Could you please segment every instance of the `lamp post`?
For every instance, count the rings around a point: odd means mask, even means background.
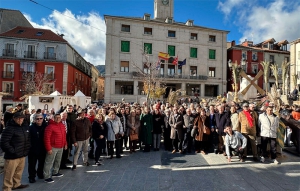
[[[232,72],[233,81],[234,85],[233,87],[234,91],[234,101],[237,102],[238,102],[238,80],[239,74],[242,69],[240,65],[239,66],[237,62],[233,63],[232,62],[230,59],[228,62],[228,65]],[[245,61],[242,61],[242,65],[244,66],[245,65]]]

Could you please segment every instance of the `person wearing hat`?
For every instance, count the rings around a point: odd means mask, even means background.
[[[239,119],[241,130],[242,135],[247,138],[247,145],[250,144],[252,149],[253,159],[254,161],[258,161],[257,149],[256,140],[256,136],[257,130],[256,132],[257,121],[258,117],[256,113],[250,111],[249,108],[249,104],[245,102],[242,106],[243,106],[243,112],[242,110],[239,114]],[[245,147],[244,152],[244,156],[242,157],[246,158],[247,156],[247,147]]]
[[[28,187],[29,185],[21,184],[21,180],[23,172],[25,165],[25,157],[28,155],[30,147],[30,139],[29,128],[23,122],[25,117],[22,113],[18,112],[13,115],[13,120],[8,121],[7,125],[2,134],[0,145],[1,143],[1,148],[5,154],[4,155],[5,162],[4,165],[3,184],[2,188],[5,190],[20,189]]]
[[[78,116],[74,124],[71,128],[71,141],[73,145],[74,143],[75,148],[73,161],[73,165],[72,170],[76,170],[76,168],[80,151],[82,150],[83,165],[85,166],[89,166],[88,159],[88,151],[89,139],[91,136],[92,131],[92,127],[89,119],[85,117],[85,112],[80,107],[77,111]]]
[[[16,107],[17,111],[18,112],[22,112],[22,104],[18,104]]]

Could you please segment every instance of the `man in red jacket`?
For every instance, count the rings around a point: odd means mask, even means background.
[[[44,142],[47,153],[44,166],[44,170],[43,168],[45,182],[50,183],[54,182],[52,178],[53,177],[61,177],[64,175],[60,173],[59,174],[59,169],[61,161],[63,150],[64,149],[62,148],[67,149],[66,134],[65,126],[61,123],[61,118],[60,114],[55,114],[54,117],[54,121],[52,120],[49,121],[49,125],[46,127],[44,137]],[[52,166],[53,168],[53,172],[51,172]]]

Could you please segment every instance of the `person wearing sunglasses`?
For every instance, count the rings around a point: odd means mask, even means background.
[[[39,179],[43,179],[43,171],[46,153],[46,150],[44,144],[44,135],[45,129],[47,125],[45,121],[43,119],[43,115],[41,114],[36,114],[33,123],[29,126],[29,130],[31,141],[31,147],[28,156],[28,167],[29,181],[30,183],[34,183],[36,182],[35,178],[37,174]],[[36,168],[36,164],[38,163],[37,170]]]

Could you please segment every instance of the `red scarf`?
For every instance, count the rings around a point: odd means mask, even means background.
[[[247,111],[244,110],[243,113],[245,114],[250,127],[251,128],[253,128],[253,117],[251,115],[249,110]]]

